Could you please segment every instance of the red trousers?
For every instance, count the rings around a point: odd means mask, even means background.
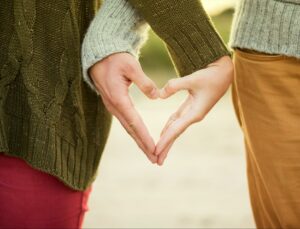
[[[85,212],[88,210],[87,203],[88,197],[92,187],[83,192],[73,190],[65,185],[56,178],[48,174],[32,168],[24,161],[14,157],[6,156],[0,152],[0,228],[29,228],[33,229],[52,228],[58,228],[62,229],[67,228],[81,228]]]

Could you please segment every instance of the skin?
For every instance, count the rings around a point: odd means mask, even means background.
[[[161,133],[161,136],[156,146],[155,155],[158,155],[158,165],[163,165],[170,149],[178,137],[190,126],[195,123],[202,121],[206,115],[225,93],[229,87],[233,79],[233,65],[230,57],[224,56],[206,67],[187,76],[175,79],[171,79],[161,91],[160,94],[160,98],[166,99],[181,90],[187,90],[189,94],[187,98],[175,113],[171,115]]]
[[[225,93],[232,82],[233,76],[233,65],[230,57],[226,56],[222,57],[205,68],[184,77],[172,79],[159,91],[154,82],[144,73],[140,64],[131,54],[125,53],[115,53],[100,61],[90,68],[90,74],[95,85],[101,96],[106,107],[119,121],[152,163],[163,164],[171,148],[175,141],[187,128],[193,124],[201,121],[211,109]],[[155,144],[146,127],[142,119],[134,107],[128,92],[129,86],[134,82],[144,94],[151,99],[166,99],[181,90],[186,90],[190,93],[185,101],[174,114],[170,117],[162,131],[159,141]]]
[[[128,91],[131,84],[135,83],[139,88],[148,98],[153,99],[159,98],[159,90],[153,81],[146,76],[142,69],[140,64],[131,54],[125,53],[115,53],[105,58],[91,67],[89,72],[96,88],[99,92],[105,105],[109,112],[117,118],[128,133],[130,135],[152,163],[156,163],[159,157],[154,154],[155,150],[155,144],[146,127],[142,119],[136,110],[129,95]]]

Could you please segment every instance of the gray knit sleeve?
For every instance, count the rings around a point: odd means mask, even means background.
[[[98,94],[99,94],[94,85],[92,80],[89,75],[88,71],[91,66],[111,54],[121,52],[126,52],[131,54],[138,59],[139,55],[139,50],[147,38],[147,33],[149,26],[131,5],[127,0],[105,0],[103,4],[90,25],[84,39],[82,46],[82,55],[81,53],[83,75],[84,79],[93,90]]]

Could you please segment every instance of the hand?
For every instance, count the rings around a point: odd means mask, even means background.
[[[188,97],[176,112],[170,117],[161,133],[161,137],[156,146],[155,154],[159,156],[157,164],[162,165],[171,147],[176,139],[192,124],[201,121],[210,110],[224,94],[227,90],[231,83],[233,78],[233,65],[230,57],[225,56],[205,68],[185,77],[170,80],[165,87],[161,90],[160,97],[166,99],[180,90],[187,90],[189,93]]]
[[[154,154],[155,148],[155,144],[138,112],[136,110],[129,95],[128,90],[133,81],[143,93],[151,99],[155,99],[159,97],[159,91],[153,81],[148,78],[143,71],[138,61],[129,53],[115,53],[100,61],[91,67],[89,72],[95,86],[99,92],[106,107],[120,122],[126,130],[132,137],[143,151],[152,163],[156,163],[158,157]]]

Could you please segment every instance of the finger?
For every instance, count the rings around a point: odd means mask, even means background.
[[[174,140],[172,143],[167,146],[163,152],[159,155],[158,159],[157,164],[161,166],[163,165],[166,158],[170,150],[174,143]]]
[[[155,145],[154,141],[150,135],[147,128],[142,119],[138,113],[135,109],[129,97],[123,97],[123,98],[119,100],[118,106],[114,106],[118,113],[126,123],[129,128],[141,142],[143,145],[147,154],[154,154],[155,149]]]
[[[157,155],[161,154],[164,150],[171,142],[176,140],[189,126],[195,122],[195,116],[194,114],[190,114],[191,112],[187,113],[185,115],[173,122],[165,132],[163,136],[162,136],[157,144],[155,152],[155,155]]]
[[[190,77],[186,76],[187,77],[176,78],[178,79],[173,79],[169,80],[167,84],[160,90],[160,98],[165,99],[176,93],[181,90],[189,90],[191,86],[191,81]]]
[[[190,95],[181,105],[175,113],[171,115],[162,131],[161,132],[160,136],[162,136],[165,132],[168,127],[175,121],[180,117],[183,116],[183,115],[190,107],[192,103],[192,99]]]
[[[169,119],[161,132],[160,137],[164,135],[165,132],[174,121],[177,120],[177,117],[176,117],[172,115]]]
[[[109,100],[104,98],[103,101],[105,105],[112,114],[119,120],[121,124],[125,129],[129,135],[133,138],[139,147],[145,154],[152,163],[156,163],[157,161],[157,156],[153,155],[153,153],[148,153],[148,149],[147,148],[144,144],[140,137],[136,135],[136,134],[128,124],[126,120],[120,114],[117,109],[115,109],[113,105],[109,102]],[[152,138],[152,143],[150,143],[154,146],[151,146],[155,148],[155,145],[153,140]],[[105,97],[104,95],[103,97]]]
[[[151,161],[154,163],[157,161],[157,157],[153,155],[154,153],[155,148],[155,144],[153,140],[149,134],[144,124],[142,123],[143,125],[140,132],[147,132],[141,136],[137,134],[136,133],[132,128],[128,121],[119,111],[116,107],[123,107],[126,102],[123,104],[122,100],[129,101],[130,106],[134,109],[127,91],[120,92],[118,96],[114,95],[114,96],[109,92],[105,92],[107,91],[103,89],[101,85],[97,85],[98,88],[101,96],[105,105],[113,115],[117,117],[117,118],[130,136],[134,139],[137,144]],[[118,99],[122,93],[122,99]],[[147,145],[144,143],[147,142]],[[139,116],[138,113],[137,116]]]
[[[145,74],[140,65],[138,65],[135,69],[128,77],[131,81],[135,83],[140,90],[148,97],[151,99],[155,99],[158,98],[160,93],[159,90],[154,82]]]
[[[157,161],[157,156],[156,156],[147,149],[150,147],[145,146],[144,142],[141,140],[140,136],[136,135],[135,131],[133,130],[131,126],[129,126],[126,120],[122,117],[116,109],[115,111],[115,115],[118,119],[127,132],[129,134],[130,134],[140,148],[145,154],[152,163],[156,163]],[[152,140],[151,144],[155,147],[154,141]]]

